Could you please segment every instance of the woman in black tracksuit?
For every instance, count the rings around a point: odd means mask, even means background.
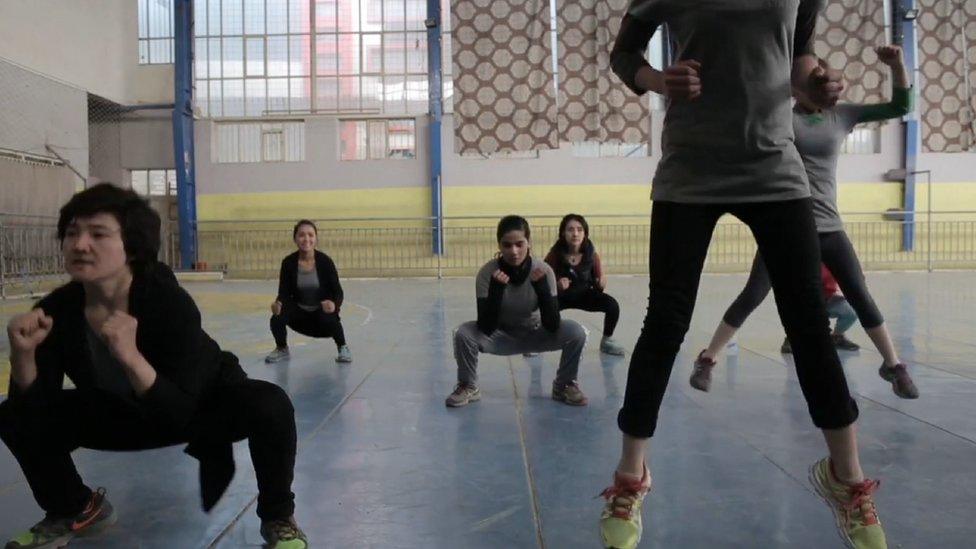
[[[338,348],[337,362],[352,362],[352,356],[346,341],[339,314],[343,299],[343,292],[335,265],[329,256],[315,249],[317,241],[317,228],[311,220],[301,220],[294,226],[293,237],[298,250],[283,259],[280,270],[278,295],[271,307],[273,315],[270,320],[270,326],[277,347],[264,359],[268,364],[288,359],[287,331],[288,327],[303,335],[316,338],[333,338]]]

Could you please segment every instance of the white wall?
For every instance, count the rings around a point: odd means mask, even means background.
[[[31,69],[121,104],[173,102],[173,71],[171,65],[139,66],[138,61],[137,24],[137,3],[133,0],[1,0],[0,5],[0,56]]]

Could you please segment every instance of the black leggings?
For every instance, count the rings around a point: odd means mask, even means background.
[[[277,348],[287,348],[287,326],[305,336],[316,338],[333,338],[338,348],[346,344],[343,328],[338,313],[326,313],[320,308],[310,312],[290,304],[283,304],[281,314],[272,316],[270,320],[270,326]]]
[[[286,393],[278,386],[268,382],[248,379],[242,382],[217,388],[201,406],[185,433],[168,433],[144,418],[138,409],[111,396],[94,390],[62,390],[39,406],[15,399],[0,403],[0,436],[19,463],[38,504],[44,511],[56,517],[67,517],[80,513],[92,493],[83,482],[70,455],[77,448],[116,451],[132,451],[164,447],[202,438],[217,443],[247,439],[258,485],[257,514],[264,520],[286,519],[294,514],[294,495],[291,490],[296,454],[297,437],[292,404]]]
[[[851,425],[858,417],[858,408],[850,395],[845,376],[832,341],[820,274],[820,253],[810,198],[778,202],[737,204],[687,204],[659,201],[653,203],[650,243],[650,297],[645,320],[630,363],[624,404],[618,415],[618,425],[624,433],[640,438],[652,437],[656,427],[659,411],[677,353],[688,329],[695,303],[701,273],[715,225],[722,214],[731,213],[749,226],[766,261],[780,316],[793,349],[798,379],[814,424],[821,429],[839,429]]]
[[[856,254],[845,232],[841,231],[819,233],[822,261],[837,281],[841,291],[856,313],[859,321],[866,330],[880,326],[885,321],[867,288],[865,278]],[[725,313],[723,320],[732,327],[740,328],[748,317],[763,301],[771,288],[768,272],[759,253],[757,253],[746,285]]]
[[[619,318],[619,305],[615,299],[602,291],[595,288],[589,288],[584,290],[566,292],[558,296],[559,310],[570,309],[578,309],[590,312],[601,312],[605,313],[603,332],[604,337],[612,337]]]

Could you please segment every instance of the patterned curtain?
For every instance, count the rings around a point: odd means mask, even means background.
[[[459,153],[493,153],[558,148],[557,121],[552,60],[549,0],[451,0],[453,58],[455,151]]]
[[[917,22],[919,53],[922,137],[923,150],[927,152],[960,152],[974,149],[974,118],[976,87],[976,0],[919,0],[920,12]]]
[[[885,65],[879,62],[874,47],[886,44],[884,0],[829,0],[818,21],[818,30],[815,42],[815,53],[835,68],[844,68],[845,82],[847,86],[842,101],[854,103],[872,103],[885,101],[890,96],[889,71]]]
[[[561,140],[570,142],[587,141],[635,143],[649,143],[649,111],[647,98],[639,98],[630,92],[611,70],[609,56],[623,16],[629,4],[629,0],[561,0],[557,8],[557,24],[559,75],[559,135]]]

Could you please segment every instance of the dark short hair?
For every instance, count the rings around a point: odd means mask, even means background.
[[[63,242],[67,228],[77,218],[88,218],[101,213],[111,214],[121,226],[121,235],[128,263],[134,274],[139,275],[144,273],[157,262],[160,245],[160,233],[161,221],[157,212],[153,210],[147,201],[132,190],[120,188],[110,183],[99,183],[75,194],[60,210],[57,231],[58,240]]]
[[[496,236],[497,241],[501,242],[503,236],[507,233],[513,231],[522,231],[528,240],[530,237],[530,229],[528,221],[523,217],[516,215],[509,215],[502,218],[499,222],[497,227]]]
[[[307,219],[303,219],[298,221],[295,225],[293,229],[293,240],[297,235],[297,233],[301,226],[306,225],[312,227],[317,237],[317,228],[314,222]]]

